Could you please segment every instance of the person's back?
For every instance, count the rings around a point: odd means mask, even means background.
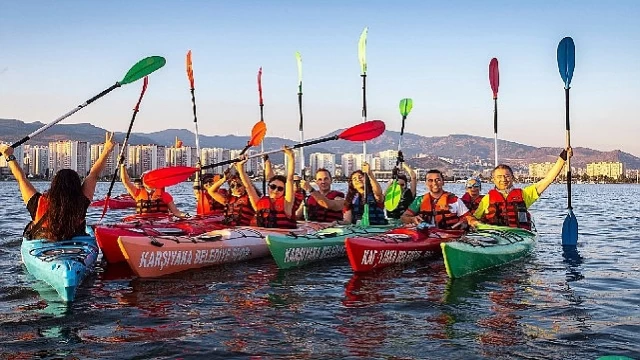
[[[168,204],[174,201],[171,195],[161,189],[148,189],[144,188],[142,189],[138,189],[132,196],[136,202],[136,214],[167,214],[169,210]]]

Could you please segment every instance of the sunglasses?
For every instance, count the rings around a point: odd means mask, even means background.
[[[229,187],[231,189],[237,188],[241,188],[243,185],[239,183],[234,182],[230,184]]]
[[[475,183],[477,184],[470,185],[472,186],[467,186],[467,189],[476,188],[480,188],[481,186],[482,185]]]
[[[270,190],[275,191],[276,191],[276,190],[280,192],[284,191],[284,187],[275,185],[276,184],[269,184],[269,186]]]

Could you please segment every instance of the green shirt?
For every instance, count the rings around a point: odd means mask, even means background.
[[[524,202],[527,209],[540,197],[537,191],[536,184],[532,184],[522,189],[522,193]],[[475,219],[481,219],[488,211],[490,201],[487,193],[482,199],[477,209],[474,214]]]

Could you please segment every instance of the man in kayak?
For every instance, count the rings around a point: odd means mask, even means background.
[[[429,192],[424,195],[417,197],[401,217],[402,222],[408,224],[416,224],[427,223],[441,229],[454,229],[463,227],[466,223],[466,217],[469,213],[468,209],[462,201],[455,195],[443,189],[444,180],[442,173],[438,170],[428,170],[426,177],[426,184]]]
[[[25,231],[25,236],[29,239],[46,239],[52,241],[68,240],[76,236],[85,235],[86,224],[85,216],[94,194],[98,178],[106,165],[109,156],[114,149],[113,133],[108,133],[104,148],[98,159],[83,182],[77,172],[71,169],[60,169],[53,178],[49,190],[41,194],[28,180],[22,168],[22,159],[17,159],[13,154],[14,149],[7,145],[0,145],[0,153],[6,158],[7,164],[18,183],[22,198],[27,207],[32,219]]]
[[[304,208],[306,205],[307,213],[307,217],[309,221],[328,222],[339,221],[343,219],[342,210],[344,206],[344,200],[345,196],[342,192],[331,189],[332,181],[331,173],[327,169],[321,168],[316,171],[315,178],[315,182],[318,186],[318,190],[312,187],[310,182],[303,180],[300,181],[300,188],[304,190],[309,195],[305,204],[299,208],[296,215],[300,219],[304,218]]]
[[[470,178],[466,181],[465,186],[466,190],[465,194],[460,198],[471,212],[475,211],[477,209],[480,202],[483,197],[480,193],[481,189],[481,180],[476,177],[474,178]]]
[[[136,187],[129,177],[124,162],[120,168],[121,180],[126,190],[136,201],[136,214],[165,214],[170,213],[179,218],[187,218],[189,215],[178,210],[171,195],[164,190],[164,188],[157,189],[149,188],[144,183],[144,173],[141,178],[143,185],[142,189]]]
[[[480,221],[489,224],[531,229],[531,216],[528,209],[558,176],[564,167],[566,160],[572,156],[572,147],[563,150],[555,164],[545,177],[536,183],[522,188],[515,188],[513,185],[514,178],[512,169],[508,166],[503,164],[498,165],[492,172],[492,176],[495,188],[490,190],[482,199],[479,204],[478,208],[472,215],[467,218],[470,226],[475,227]]]

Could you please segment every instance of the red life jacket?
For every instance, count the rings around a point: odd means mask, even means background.
[[[474,200],[472,200],[470,194],[466,193],[460,198],[470,211],[473,212],[478,208],[481,201],[483,197],[484,196],[480,195]]]
[[[247,194],[245,194],[239,197],[229,195],[227,198],[227,204],[225,205],[224,216],[224,224],[232,226],[250,226],[255,216],[255,211],[251,205]]]
[[[308,219],[312,221],[325,222],[329,222],[338,221],[343,219],[343,215],[342,211],[333,211],[319,205],[313,196],[309,196],[307,201],[307,205]],[[326,194],[327,199],[332,200],[338,197],[344,198],[345,197],[343,193],[335,190],[331,190],[330,192]]]
[[[225,205],[221,204],[215,200],[209,194],[206,190],[200,190],[198,198],[197,197],[196,211],[198,215],[203,215],[223,212],[225,209]],[[224,196],[228,195],[226,189],[219,189],[218,192]]]
[[[268,228],[288,228],[295,229],[297,225],[294,211],[291,216],[287,216],[284,209],[285,201],[284,196],[272,202],[268,196],[264,196],[257,202],[257,210],[255,216],[257,226]]]
[[[301,190],[296,191],[294,195],[294,200],[293,204],[292,211],[294,214],[304,201],[305,195],[306,197],[306,193],[304,190],[300,189]]]
[[[433,199],[430,193],[426,193],[423,197],[421,202],[419,214],[426,222],[433,223],[437,228],[444,229],[449,229],[454,225],[460,221],[460,219],[456,213],[452,213],[449,208],[449,205],[457,202],[458,198],[453,194],[445,191],[437,200],[432,208],[432,201]]]
[[[489,197],[489,205],[487,211],[481,220],[486,223],[496,225],[507,226],[517,228],[531,229],[531,216],[526,207],[523,197],[522,189],[515,188],[509,192],[506,198],[498,190],[494,189],[490,190],[487,194]]]
[[[169,210],[168,205],[162,199],[162,195],[163,191],[157,188],[150,196],[146,189],[141,189],[135,198],[136,202],[136,214],[161,213],[167,213]]]

